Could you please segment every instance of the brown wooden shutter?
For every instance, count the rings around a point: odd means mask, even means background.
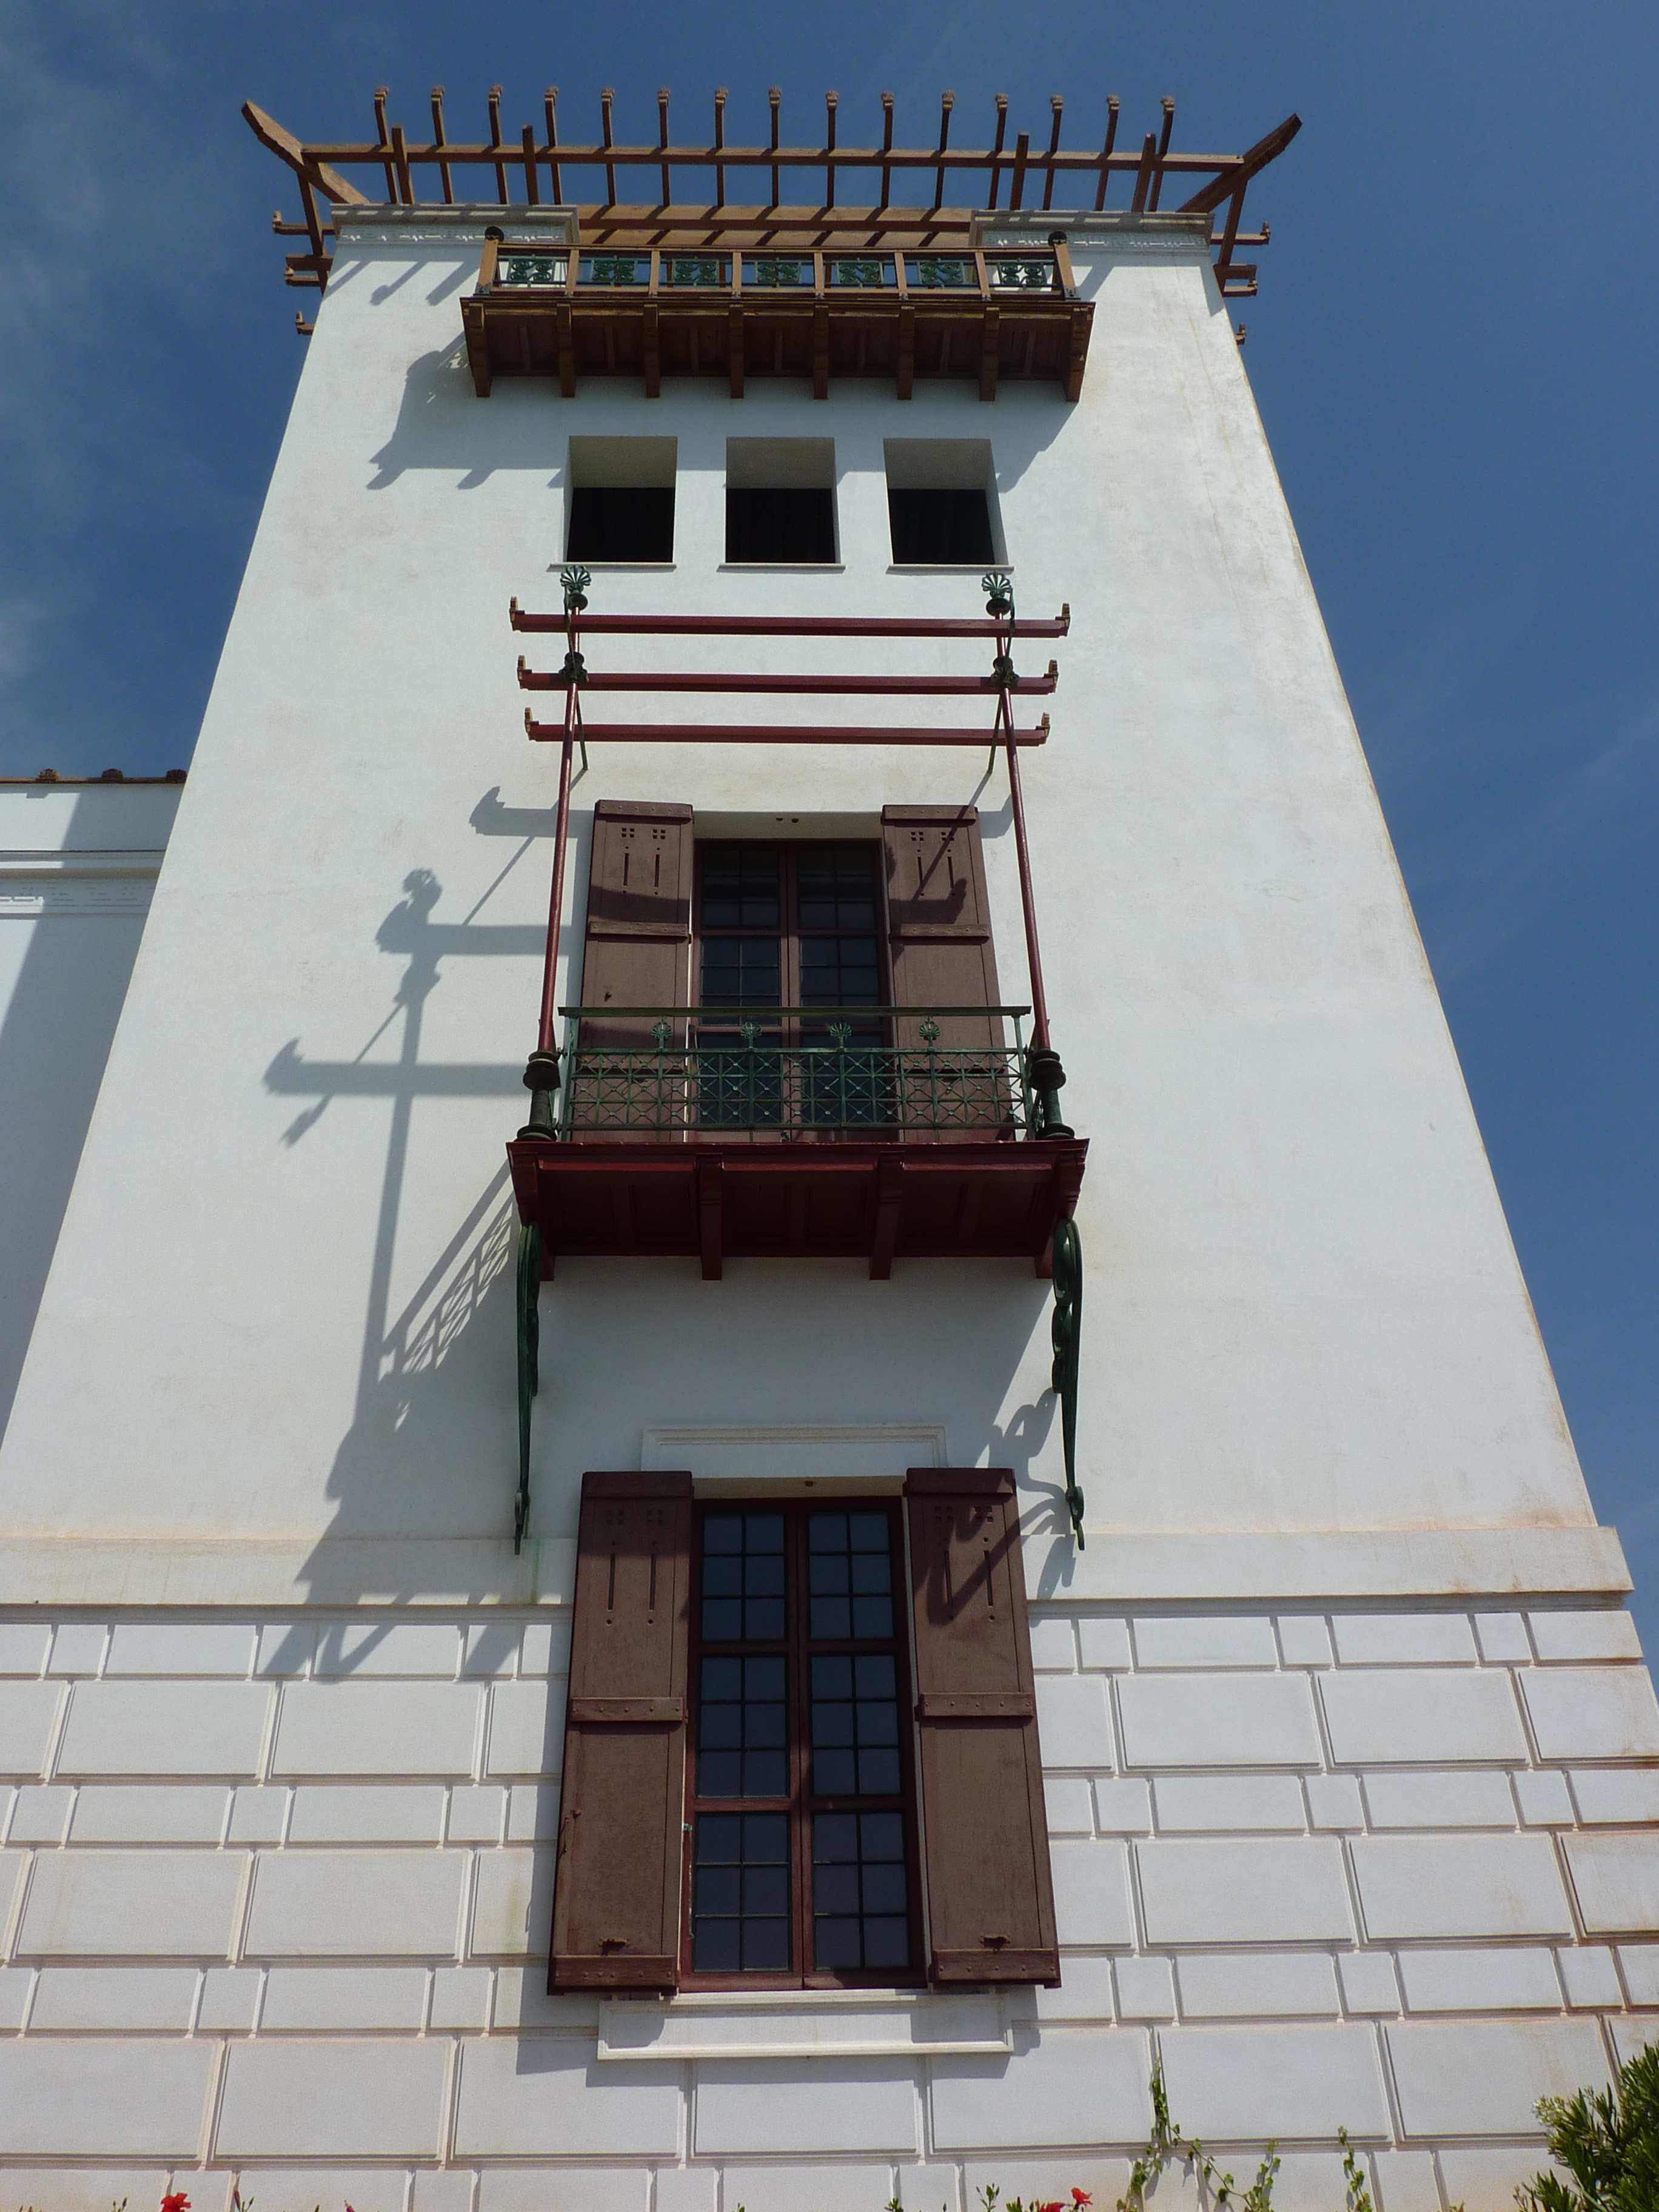
[[[600,801],[595,805],[580,1000],[583,1006],[684,1007],[688,1000],[693,848],[691,807],[641,802]],[[651,1019],[647,1017],[628,1021],[585,1024],[582,1042],[592,1046],[628,1048],[651,1046]]]
[[[673,1989],[678,1984],[680,1942],[692,1478],[687,1473],[588,1473],[583,1480],[549,1987]]]
[[[974,807],[885,806],[882,813],[893,1004],[900,1007],[993,1006],[1000,1002],[977,811]],[[941,1021],[939,1043],[951,1047],[1000,1046],[1004,1037],[1000,1019],[970,1018]],[[912,1048],[921,1042],[917,1022],[896,1022],[897,1043]]]
[[[907,1475],[932,1977],[934,1983],[1060,1983],[1059,1960],[1014,1480],[1007,1469],[913,1469]]]

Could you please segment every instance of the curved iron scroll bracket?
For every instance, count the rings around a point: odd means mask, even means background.
[[[530,1506],[530,1451],[532,1400],[538,1389],[540,1254],[538,1225],[530,1222],[520,1228],[517,1268],[517,1340],[519,1433],[519,1484],[514,1509],[514,1553],[520,1553],[527,1530]]]
[[[1058,1223],[1054,1234],[1052,1273],[1054,1303],[1052,1327],[1054,1355],[1051,1386],[1060,1395],[1066,1484],[1065,1498],[1079,1551],[1085,1547],[1083,1528],[1084,1498],[1075,1472],[1076,1425],[1083,1293],[1083,1264],[1080,1236],[1073,1219]]]

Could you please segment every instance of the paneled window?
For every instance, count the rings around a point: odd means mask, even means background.
[[[591,1473],[583,1478],[550,1972],[552,1989],[758,1988],[1058,1983],[1059,1971],[1015,1488],[1007,1469],[911,1469],[896,1498],[695,1500],[687,1473]]]
[[[706,1006],[745,1009],[872,1007],[884,1004],[879,847],[876,841],[839,843],[700,842],[697,847],[697,1002]],[[821,1034],[825,1024],[811,1021],[803,1027]]]
[[[790,1984],[916,1979],[920,1965],[908,1668],[898,1596],[902,1550],[896,1505],[871,1501],[820,1506],[779,1503],[741,1509],[712,1505],[699,1510],[694,1533],[691,1741],[687,1798],[690,1878],[684,1974],[690,1982],[763,1980]]]
[[[869,1011],[887,1000],[882,938],[881,846],[872,842],[698,842],[695,917],[696,1004],[714,1011],[698,1022],[699,1042],[707,1049],[697,1107],[702,1127],[874,1123],[884,1118],[879,1054],[884,1024]]]

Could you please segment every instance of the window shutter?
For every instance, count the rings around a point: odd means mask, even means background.
[[[974,807],[884,806],[882,816],[894,1005],[902,1007],[993,1006],[1000,1003],[977,811]],[[989,1016],[941,1021],[939,1043],[947,1047],[1002,1046],[1002,1023]],[[898,1044],[913,1048],[922,1043],[917,1021],[896,1023]]]
[[[690,806],[633,802],[600,801],[595,805],[580,1000],[583,1006],[684,1007],[688,1001],[694,812]],[[647,1048],[653,1043],[650,1018],[584,1024],[582,1042],[596,1047]]]
[[[1057,1986],[1060,1971],[1016,1496],[1012,1474],[1006,1469],[911,1469],[907,1477],[932,1978],[936,1984],[1035,1983]]]
[[[689,1473],[588,1473],[583,1480],[549,1988],[674,1988],[678,1984],[682,1900],[691,1486]]]

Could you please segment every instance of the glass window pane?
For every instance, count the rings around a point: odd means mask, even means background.
[[[692,1914],[693,1966],[699,1972],[786,1971],[789,1965],[788,1824],[786,1816],[702,1814],[698,1818],[695,1834]]]
[[[892,1796],[897,1794],[900,1787],[900,1767],[897,1751],[860,1749],[858,1756],[858,1793],[866,1796]]]
[[[747,1595],[781,1595],[784,1589],[784,1563],[781,1554],[763,1553],[746,1557],[744,1566],[743,1586]]]
[[[855,1755],[851,1750],[815,1748],[812,1761],[812,1788],[814,1795],[824,1796],[845,1796],[857,1794]]]
[[[814,1638],[830,1640],[849,1638],[852,1634],[852,1610],[849,1600],[843,1597],[813,1597],[811,1601],[811,1632]]]
[[[902,1822],[894,1815],[857,1815],[857,1830],[862,1848],[855,1863],[846,1850],[854,1823],[850,1815],[819,1814],[813,1822],[814,1964],[821,1970],[901,1969],[910,1964],[907,1883],[902,1858],[888,1860],[884,1847],[896,1832],[902,1840]]]
[[[836,1552],[847,1548],[848,1517],[846,1514],[816,1512],[809,1516],[809,1549],[812,1552],[827,1551]]]
[[[700,1796],[783,1796],[787,1789],[786,1674],[782,1658],[764,1656],[742,1660],[712,1655],[701,1661],[697,1721],[696,1791]]]
[[[789,1966],[789,1928],[787,1919],[769,1920],[745,1918],[743,1923],[743,1968],[748,1972],[786,1972]]]
[[[892,1635],[892,1610],[890,1599],[887,1597],[861,1596],[852,1601],[853,1620],[851,1632],[857,1638],[885,1639]]]

